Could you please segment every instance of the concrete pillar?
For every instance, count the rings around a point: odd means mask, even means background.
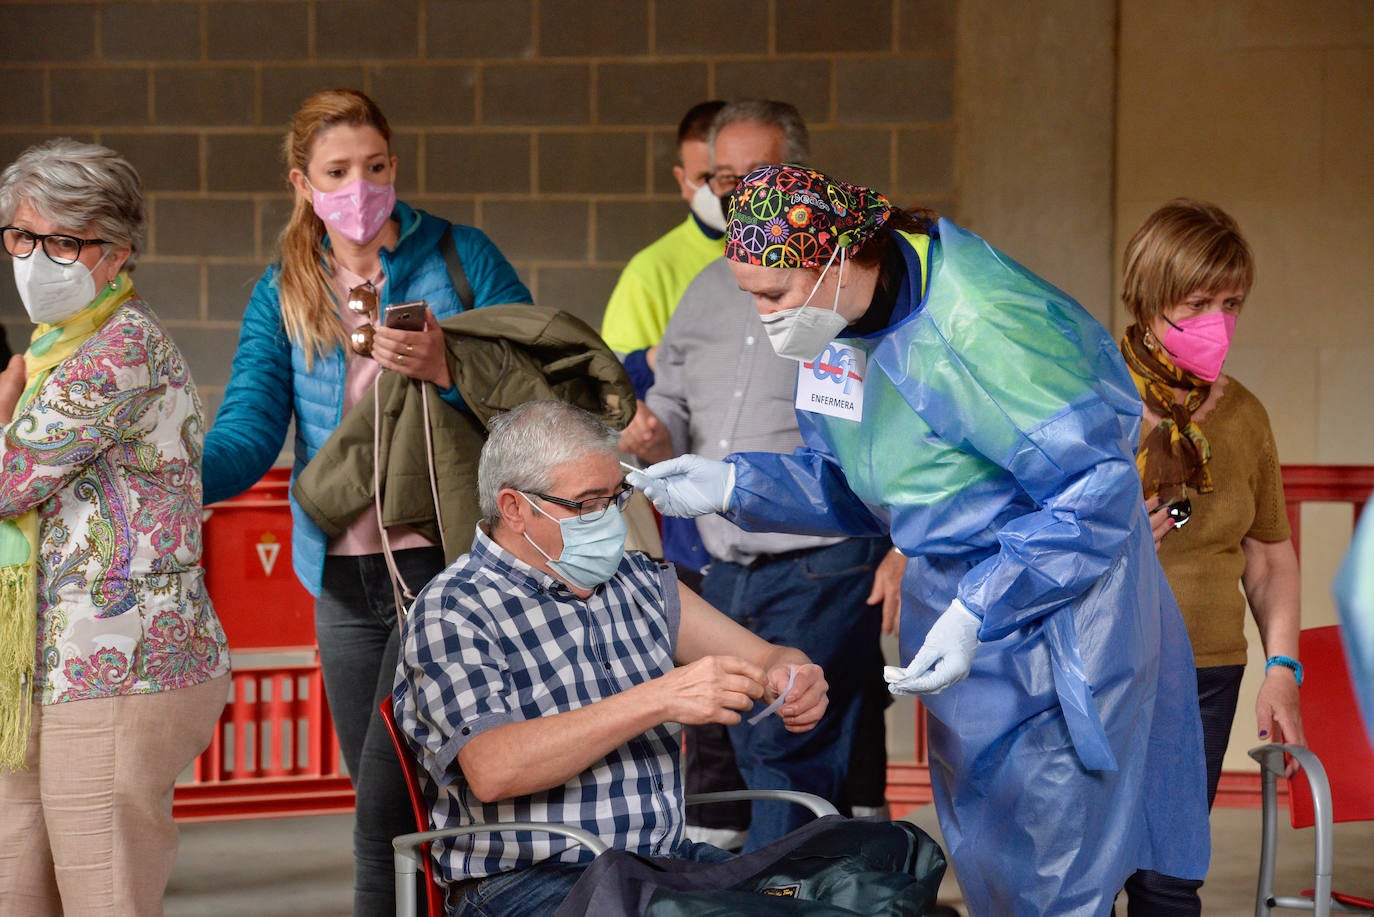
[[[958,7],[956,92],[956,218],[1005,252],[1076,297],[1094,315],[1108,324],[1113,286],[1112,251],[1114,176],[1114,134],[1117,14],[1114,0],[1025,0],[1012,5],[995,0],[964,0]]]

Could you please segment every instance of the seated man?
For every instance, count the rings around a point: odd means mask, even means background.
[[[682,724],[736,724],[751,706],[787,695],[776,712],[793,733],[812,729],[827,708],[827,687],[822,671],[798,650],[770,644],[721,614],[677,582],[672,567],[624,550],[625,528],[619,509],[628,492],[618,460],[618,434],[584,411],[559,402],[530,402],[493,419],[479,465],[480,524],[472,548],[422,590],[404,624],[397,686],[393,696],[398,722],[419,762],[435,829],[479,822],[523,820],[577,824],[619,849],[646,855],[717,861],[730,858],[724,851],[684,840],[680,756]],[[552,914],[592,859],[561,836],[509,834],[454,838],[435,845],[435,856],[449,889],[451,914]]]

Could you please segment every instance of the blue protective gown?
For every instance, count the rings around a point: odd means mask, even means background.
[[[909,268],[889,327],[871,336],[841,338],[867,355],[861,422],[798,410],[805,445],[792,454],[742,453],[727,458],[737,469],[731,519],[746,529],[858,535],[887,534],[910,560],[903,583],[900,641],[903,664],[912,659],[934,621],[956,596],[984,621],[970,677],[923,702],[930,713],[930,768],[943,835],[972,914],[1109,914],[1115,894],[1138,867],[1196,879],[1205,875],[1210,849],[1204,763],[1193,660],[1183,622],[1156,556],[1134,461],[1142,406],[1113,337],[1072,299],[958,226],[941,219],[930,237],[895,235]]]

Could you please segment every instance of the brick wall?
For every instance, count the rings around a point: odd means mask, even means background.
[[[0,163],[42,138],[66,135],[114,146],[138,167],[147,186],[152,224],[148,251],[136,274],[139,289],[172,328],[212,409],[225,384],[243,308],[252,285],[269,259],[289,204],[279,142],[297,102],[315,90],[338,85],[359,87],[377,99],[394,127],[401,197],[430,211],[484,228],[512,261],[540,303],[568,308],[595,324],[622,265],[632,253],[680,220],[684,210],[670,176],[677,119],[703,98],[774,97],[796,103],[813,129],[813,162],[847,179],[889,191],[897,201],[953,209],[955,0],[223,0],[144,2],[47,2],[7,0],[0,4],[0,75],[11,90],[0,95]],[[15,344],[25,339],[27,323],[10,282],[0,282],[0,315]]]

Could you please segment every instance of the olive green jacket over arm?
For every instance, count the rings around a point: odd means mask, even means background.
[[[408,525],[440,544],[440,526],[431,491],[425,429],[430,430],[447,563],[469,550],[480,514],[477,501],[477,466],[489,419],[526,401],[548,399],[566,401],[590,411],[615,428],[623,428],[636,408],[632,385],[618,359],[591,327],[569,313],[546,307],[512,303],[470,310],[440,321],[446,337],[449,372],[466,408],[456,408],[442,399],[433,385],[384,371],[372,390],[345,416],[336,430],[298,477],[292,491],[299,504],[331,539],[340,535],[374,500],[374,417],[381,416],[376,438],[376,474],[381,486],[382,526]]]

